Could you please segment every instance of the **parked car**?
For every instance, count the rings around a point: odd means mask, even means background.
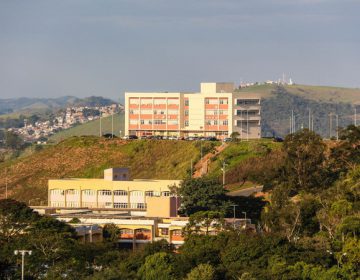
[[[139,138],[143,139],[147,139],[147,136],[145,135],[143,135]]]
[[[232,140],[232,138],[228,137],[227,137],[223,139],[223,142],[231,142]]]
[[[138,139],[138,136],[134,135],[129,135],[128,138],[129,140],[133,140]]]

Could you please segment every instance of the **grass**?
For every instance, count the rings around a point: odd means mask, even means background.
[[[57,143],[61,141],[70,137],[77,136],[98,136],[100,132],[100,120],[95,120],[86,123],[78,125],[74,127],[61,131],[50,137],[49,141]],[[124,117],[124,113],[120,114],[114,114],[114,135],[119,136],[122,130],[122,137],[124,134],[124,126],[125,122]],[[112,119],[110,115],[109,117],[105,117],[101,119],[102,127],[102,134],[112,133]]]
[[[219,155],[215,157],[210,165],[210,173],[214,176],[220,176],[222,173],[221,169],[224,161],[225,161],[227,170],[230,170],[245,160],[252,157],[257,157],[267,154],[270,150],[279,149],[282,143],[274,142],[270,139],[260,139],[258,140],[246,141],[236,142],[230,143],[228,147]]]
[[[66,178],[102,178],[103,170],[110,167],[129,167],[133,178],[146,179],[182,179],[187,176],[191,161],[199,158],[200,151],[196,142],[184,141],[168,141],[144,140],[126,141],[119,139],[107,139],[91,136],[72,137],[62,141],[55,145],[49,145],[40,150],[28,155],[0,164],[0,196],[4,193],[6,169],[9,187],[12,197],[24,201],[37,198],[45,202],[47,197],[47,183],[49,179]]]

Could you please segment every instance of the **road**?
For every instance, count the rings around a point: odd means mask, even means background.
[[[258,187],[253,187],[239,190],[237,191],[230,192],[226,195],[233,196],[249,196],[254,193],[259,192],[261,192],[263,188],[263,186],[256,186]]]

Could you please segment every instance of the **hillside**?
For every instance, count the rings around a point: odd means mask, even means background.
[[[55,145],[46,147],[28,156],[0,164],[0,180],[1,196],[4,196],[6,169],[8,173],[8,181],[9,189],[13,197],[26,201],[37,198],[45,202],[47,197],[47,180],[53,178],[83,177],[88,178],[100,178],[104,168],[124,166],[131,168],[132,178],[183,179],[190,168],[191,159],[194,163],[200,158],[200,143],[184,141],[160,141],[148,140],[126,141],[118,139],[109,140],[96,137],[72,137]],[[210,150],[215,142],[207,142],[202,144],[204,153]]]
[[[98,136],[100,131],[100,120],[95,120],[86,123],[77,125],[69,129],[63,130],[59,132],[52,136],[49,140],[56,143],[67,138],[75,136]],[[121,136],[124,136],[124,115],[125,114],[122,113],[114,115],[114,135],[119,136],[121,130]],[[103,135],[112,132],[112,118],[110,115],[109,117],[105,117],[101,119],[102,133]]]
[[[103,106],[110,105],[117,102],[112,100],[98,96],[92,96],[83,98],[79,98],[72,96],[63,96],[65,97],[53,98],[26,98],[0,99],[0,118],[17,118],[21,114],[27,116],[33,114],[44,114],[48,112],[53,112],[56,110],[64,108],[68,106]]]
[[[323,86],[301,85],[286,85],[282,87],[288,92],[299,97],[307,99],[318,102],[339,103],[347,103],[360,104],[360,88],[349,88],[337,87]],[[250,93],[259,93],[262,98],[269,98],[273,96],[273,92],[277,90],[278,86],[276,85],[257,85],[238,90],[239,92]]]

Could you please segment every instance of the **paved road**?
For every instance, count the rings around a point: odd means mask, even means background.
[[[231,192],[230,192],[226,195],[233,196],[249,196],[254,193],[259,192],[261,192],[263,188],[263,186],[256,186],[258,187],[253,187],[240,190]]]

